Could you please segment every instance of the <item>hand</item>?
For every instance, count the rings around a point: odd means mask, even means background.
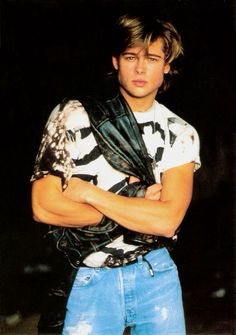
[[[91,184],[81,179],[76,177],[72,177],[69,181],[68,186],[64,192],[64,195],[70,199],[77,202],[81,203],[85,203],[85,201],[83,197],[84,192],[91,186]]]
[[[160,200],[161,195],[162,185],[157,183],[155,184],[154,184],[148,187],[146,191],[144,199],[145,197],[145,199],[154,200]]]
[[[132,176],[130,176],[129,179],[129,184],[137,182],[140,182],[140,179],[136,177]]]
[[[162,185],[157,183],[148,187],[145,194],[144,198],[146,199],[153,200],[160,200],[161,195]],[[130,175],[129,182],[130,183],[138,182],[140,181],[137,177],[131,176]]]

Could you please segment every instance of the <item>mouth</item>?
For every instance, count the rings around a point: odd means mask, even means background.
[[[139,87],[143,87],[147,82],[148,81],[142,80],[132,80],[132,82],[135,86]]]

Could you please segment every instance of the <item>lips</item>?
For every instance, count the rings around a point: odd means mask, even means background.
[[[132,82],[135,86],[139,87],[143,87],[147,82],[148,81],[142,80],[132,80]]]

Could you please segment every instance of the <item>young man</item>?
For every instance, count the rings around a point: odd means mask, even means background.
[[[173,25],[167,22],[153,21],[134,16],[124,15],[117,21],[112,63],[117,73],[119,89],[118,96],[113,99],[103,102],[86,99],[68,101],[55,108],[47,123],[32,178],[32,207],[35,220],[50,225],[51,232],[57,231],[57,248],[65,253],[71,265],[78,268],[68,299],[63,334],[121,335],[126,327],[131,327],[131,334],[156,334],[181,335],[185,334],[185,326],[181,292],[177,269],[168,251],[169,243],[175,239],[177,231],[191,201],[194,171],[200,166],[198,134],[193,127],[155,100],[159,90],[167,87],[168,77],[175,73],[174,61],[182,52],[181,39]]]

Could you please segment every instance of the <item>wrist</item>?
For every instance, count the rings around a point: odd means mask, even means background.
[[[103,190],[98,188],[98,187],[94,185],[89,183],[88,187],[85,188],[84,191],[81,196],[82,196],[84,202],[90,205],[93,205],[97,203],[96,199],[100,198],[99,197],[98,193]]]

